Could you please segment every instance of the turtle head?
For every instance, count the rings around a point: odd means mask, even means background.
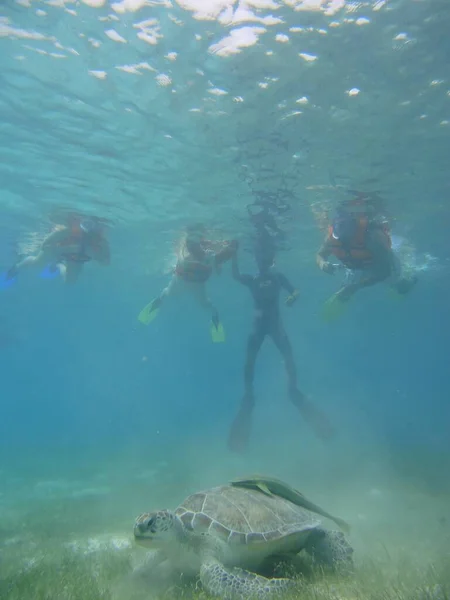
[[[179,541],[183,534],[184,527],[178,517],[172,512],[168,510],[161,510],[142,514],[136,519],[134,527],[134,534],[135,540],[138,544],[153,548],[175,541]]]

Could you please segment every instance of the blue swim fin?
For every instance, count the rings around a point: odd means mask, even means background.
[[[0,274],[0,290],[3,290],[8,288],[12,286],[17,280],[17,275],[16,275],[12,277],[8,277],[8,272],[5,272]]]
[[[39,276],[42,278],[47,279],[53,279],[57,278],[60,274],[60,269],[59,271],[58,265],[52,264],[48,264],[40,274]]]

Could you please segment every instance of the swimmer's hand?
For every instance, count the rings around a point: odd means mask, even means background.
[[[328,261],[323,261],[320,268],[321,268],[322,271],[328,274],[334,274],[336,267],[334,264]]]
[[[221,265],[229,260],[235,260],[236,258],[238,247],[238,240],[232,240],[223,243],[223,248],[220,252],[216,253],[214,261],[216,273],[220,275],[221,269]]]
[[[289,307],[291,307],[293,305],[297,298],[299,294],[299,292],[298,290],[294,290],[294,292],[286,299],[285,304]]]

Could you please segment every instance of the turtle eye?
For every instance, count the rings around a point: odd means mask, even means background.
[[[156,519],[157,518],[153,517],[149,519],[147,523],[147,529],[149,530],[153,533],[155,533],[156,530],[155,526],[156,522]]]

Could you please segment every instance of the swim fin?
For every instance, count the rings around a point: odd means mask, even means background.
[[[52,264],[48,264],[40,274],[39,276],[44,279],[53,279],[59,276],[60,275],[60,271],[58,267],[58,265]]]
[[[229,450],[238,454],[243,454],[247,449],[251,433],[252,419],[252,408],[243,405],[240,409],[231,426],[228,437],[228,448]]]
[[[335,294],[324,303],[322,310],[322,319],[326,322],[330,323],[336,321],[346,312],[348,301],[343,301]]]
[[[159,311],[159,309],[156,304],[154,299],[142,309],[138,316],[138,320],[143,324],[148,325],[155,319]]]
[[[8,277],[9,272],[5,272],[0,274],[0,290],[8,289],[10,287],[17,281],[17,275],[16,275],[12,277]]]
[[[211,323],[210,330],[211,334],[211,338],[213,343],[220,343],[225,342],[225,332],[223,326],[220,322],[217,323],[217,327],[212,321]]]

